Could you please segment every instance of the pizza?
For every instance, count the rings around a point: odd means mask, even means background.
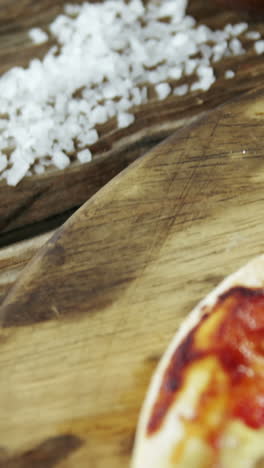
[[[160,362],[154,375],[139,419],[131,468],[264,468],[264,255],[257,258],[226,279],[197,306],[182,324]]]

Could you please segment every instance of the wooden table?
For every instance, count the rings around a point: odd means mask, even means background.
[[[0,382],[0,437],[1,441],[0,468],[35,468],[41,460],[41,468],[87,468],[123,468],[129,465],[138,415],[154,367],[180,323],[196,303],[210,291],[226,276],[252,258],[263,253],[264,148],[263,132],[264,86],[206,114],[202,119],[176,133],[116,177],[87,202],[56,232],[24,270],[0,308]]]
[[[250,44],[245,43],[248,53],[244,56],[229,58],[216,65],[217,83],[206,93],[199,92],[183,97],[169,97],[166,102],[159,103],[153,97],[147,105],[135,111],[137,118],[136,123],[128,129],[116,131],[113,121],[102,127],[100,142],[94,147],[95,157],[92,163],[81,166],[76,165],[67,169],[63,172],[53,170],[44,175],[25,179],[15,188],[0,184],[0,298],[1,301],[17,279],[24,267],[55,231],[69,216],[114,176],[131,163],[177,130],[195,121],[209,110],[218,106],[233,98],[238,98],[234,106],[229,107],[240,123],[246,118],[245,105],[243,120],[239,121],[239,96],[263,83],[264,69],[263,57],[255,55]],[[36,2],[25,0],[0,0],[0,69],[2,73],[14,65],[26,65],[32,56],[43,56],[52,43],[41,46],[33,46],[28,39],[26,31],[33,26],[45,27],[63,8],[63,1],[44,0]],[[209,2],[191,0],[190,11],[198,20],[214,28],[221,27],[228,22],[233,23],[249,19],[232,12],[223,12],[213,6],[204,5]],[[147,363],[148,371],[138,376],[138,380],[146,385],[157,359],[156,355]],[[230,244],[225,252],[226,256],[216,272],[219,275],[224,273],[225,262],[228,258],[228,249],[237,244],[239,239],[231,236]],[[215,176],[217,181],[218,171],[222,178],[224,169],[221,165],[221,155],[217,154],[213,162],[219,163]],[[190,132],[186,129],[185,137],[194,132],[196,139],[204,127],[198,123]],[[264,23],[250,20],[251,29],[264,32]],[[224,78],[224,71],[230,68],[236,72],[235,79],[227,81]],[[251,192],[252,204],[257,193],[257,188],[261,189],[261,180],[257,181],[256,193]],[[216,123],[212,117],[212,133],[218,128],[218,121],[216,116]],[[262,202],[259,198],[257,202],[259,219],[261,215]],[[131,448],[128,441],[123,451],[126,457]],[[232,165],[232,174],[235,175],[236,156]],[[204,274],[204,281],[211,283],[212,278]],[[246,181],[248,168],[245,164],[243,172]],[[173,171],[173,153],[170,142],[171,162]],[[153,157],[158,164],[158,148]],[[198,299],[200,292],[198,283],[195,293]],[[220,120],[224,118],[222,112],[217,110]],[[228,179],[224,194],[228,196]],[[147,160],[143,165],[147,173],[148,164]],[[236,263],[241,252],[236,251]],[[63,442],[75,445],[74,440]],[[248,246],[251,241],[247,239],[243,241]],[[206,133],[204,129],[203,144],[206,140]],[[135,403],[130,393],[127,398]],[[196,170],[199,178],[202,168]],[[235,186],[231,195],[235,199]],[[201,268],[197,259],[197,272]],[[45,250],[51,250],[52,242]],[[127,175],[128,181],[135,176]],[[205,158],[210,159],[205,149]],[[137,193],[128,196],[137,198]],[[141,183],[139,191],[145,189]],[[214,194],[218,201],[219,193]],[[166,171],[163,167],[165,181]],[[255,120],[255,109],[252,114]],[[56,260],[53,266],[56,271]],[[229,115],[229,123],[233,120]],[[218,129],[220,137],[222,131]],[[118,182],[116,192],[118,196]]]

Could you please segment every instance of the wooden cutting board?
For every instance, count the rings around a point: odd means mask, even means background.
[[[181,321],[197,302],[227,275],[264,250],[263,220],[264,206],[264,135],[263,131],[264,89],[259,89],[205,116],[202,120],[178,132],[110,182],[66,222],[39,252],[28,266],[6,299],[0,311],[1,322],[0,349],[0,467],[7,468],[87,468],[123,468],[128,466],[138,414],[153,370]]]
[[[132,109],[136,116],[135,124],[126,129],[118,130],[114,119],[99,128],[100,140],[92,149],[94,154],[94,162],[83,165],[75,164],[64,171],[52,170],[40,176],[27,177],[16,187],[8,187],[4,182],[0,182],[0,247],[54,228],[58,226],[107,182],[136,159],[182,126],[192,121],[206,111],[262,83],[264,76],[264,65],[263,58],[255,54],[252,41],[243,39],[243,44],[248,53],[238,57],[229,57],[214,65],[217,81],[209,91],[205,93],[198,91],[182,97],[171,96],[164,102],[158,101],[153,90],[149,89],[150,100],[146,105]],[[28,36],[28,30],[32,27],[41,27],[47,30],[49,25],[57,15],[63,12],[63,7],[67,0],[39,0],[35,3],[31,0],[0,0],[0,75],[14,66],[27,66],[32,58],[42,58],[54,43],[53,41],[37,46],[32,44]],[[221,29],[227,24],[248,21],[250,30],[258,30],[264,35],[264,21],[260,20],[256,21],[248,16],[235,12],[225,10],[214,2],[206,2],[202,0],[189,0],[188,13],[196,18],[198,23],[205,24],[214,29]],[[233,69],[236,74],[233,80],[225,81],[224,74],[226,69]],[[76,0],[71,0],[70,4],[79,2]]]

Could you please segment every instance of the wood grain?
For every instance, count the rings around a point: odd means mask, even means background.
[[[249,42],[244,44],[248,51],[247,55],[234,58],[228,58],[216,65],[216,73],[218,80],[211,90],[206,93],[197,92],[184,97],[170,97],[164,102],[157,102],[153,96],[147,105],[134,110],[136,115],[136,123],[128,129],[116,131],[116,125],[114,120],[99,128],[100,140],[93,148],[95,157],[93,163],[81,166],[75,165],[63,171],[52,171],[44,175],[27,178],[16,188],[8,187],[2,182],[0,186],[0,245],[4,245],[56,227],[114,176],[147,151],[178,129],[194,120],[197,116],[248,90],[252,89],[263,82],[264,74],[264,66],[262,58],[254,54]],[[33,57],[43,57],[52,43],[36,46],[30,43],[27,32],[30,27],[40,26],[46,29],[54,17],[63,10],[64,0],[40,0],[36,3],[29,0],[0,0],[0,74],[15,66],[26,66]],[[256,23],[248,17],[232,12],[226,12],[219,8],[212,2],[205,2],[201,0],[190,0],[189,13],[195,16],[198,22],[203,22],[213,28],[221,28],[226,24],[248,19],[251,28],[264,32],[264,24],[260,22]],[[231,67],[236,73],[236,77],[228,82],[224,78],[224,71]]]
[[[0,249],[0,304],[3,299],[20,274],[23,269],[32,258],[36,254],[40,247],[51,238],[55,231],[53,231],[40,235],[28,240],[13,244],[5,248]]]
[[[201,120],[182,130],[157,147],[110,182],[68,220],[36,255],[12,289],[1,307],[0,400],[0,436],[4,460],[12,460],[12,467],[24,466],[25,453],[36,453],[51,440],[53,458],[43,458],[42,467],[71,468],[76,467],[119,468],[128,466],[138,414],[153,369],[181,321],[197,302],[226,276],[256,255],[263,253],[264,148],[263,137],[264,90],[259,89],[207,115]],[[74,449],[54,462],[57,439],[59,454],[65,436],[72,436]]]

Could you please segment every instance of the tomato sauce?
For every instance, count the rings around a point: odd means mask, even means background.
[[[206,313],[196,327],[192,329],[175,351],[164,375],[157,399],[153,407],[147,428],[147,434],[150,436],[159,430],[171,406],[177,397],[184,389],[187,375],[191,372],[193,365],[202,364],[211,357],[216,363],[215,373],[210,380],[198,404],[195,417],[197,424],[206,424],[206,402],[210,402],[210,411],[212,411],[213,404],[217,405],[221,399],[224,420],[237,419],[244,422],[249,428],[258,429],[264,427],[264,290],[241,287],[234,287],[219,297],[210,314]],[[212,445],[217,444],[217,428],[206,432],[208,441]],[[219,391],[219,370],[222,375],[223,387]],[[219,425],[218,429],[220,432],[223,420]],[[224,401],[222,397],[224,393]]]

